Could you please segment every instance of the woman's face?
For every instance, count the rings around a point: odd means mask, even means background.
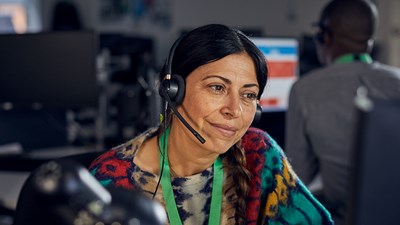
[[[195,69],[186,79],[186,91],[184,101],[178,109],[194,128],[206,139],[206,143],[202,146],[212,152],[221,154],[225,152],[232,146],[239,141],[251,124],[255,114],[257,97],[259,90],[254,63],[247,53],[240,53],[227,56],[217,61],[206,64]],[[191,134],[191,138],[195,138]]]

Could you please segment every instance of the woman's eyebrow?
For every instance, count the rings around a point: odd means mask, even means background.
[[[259,87],[258,84],[254,83],[250,84],[246,84],[242,87],[248,88],[253,87]]]
[[[212,78],[218,78],[222,80],[226,83],[231,84],[232,82],[232,81],[224,77],[217,75],[210,75],[205,77],[201,80],[206,80]]]
[[[232,81],[224,77],[217,75],[210,75],[205,77],[201,80],[206,80],[212,78],[218,78],[222,80],[224,82],[230,84],[232,84]],[[246,84],[242,86],[246,88],[254,87],[258,87],[258,84],[256,83],[249,83],[251,84]]]

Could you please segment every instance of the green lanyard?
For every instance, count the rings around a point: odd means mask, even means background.
[[[369,64],[373,62],[373,61],[370,55],[366,53],[361,53],[363,54],[346,54],[342,56],[341,56],[334,61],[336,63],[343,64],[352,62],[357,61],[358,61]]]
[[[175,200],[171,183],[170,168],[168,158],[168,139],[170,128],[167,128],[165,132],[161,136],[159,140],[159,145],[161,149],[161,154],[159,154],[160,168],[164,167],[161,180],[161,184],[163,191],[164,199],[166,204],[166,208],[169,220],[171,225],[182,225],[182,223]],[[211,204],[208,225],[216,225],[220,224],[221,212],[222,199],[223,173],[223,168],[222,161],[219,156],[213,165],[214,172]],[[164,160],[162,154],[164,154]]]

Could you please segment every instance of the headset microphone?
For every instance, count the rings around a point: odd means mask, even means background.
[[[166,73],[164,80],[161,83],[159,89],[159,94],[164,98],[171,108],[173,112],[189,131],[203,144],[205,143],[205,139],[195,130],[188,123],[176,109],[176,105],[180,105],[182,103],[185,93],[185,82],[182,76],[176,74],[172,74],[172,62],[175,50],[183,37],[180,37],[172,46],[165,65]]]
[[[191,133],[203,144],[207,141],[194,129],[188,123],[182,116],[178,111],[175,106],[175,105],[171,100],[169,96],[166,92],[169,88],[167,87],[159,88],[162,95],[165,99],[173,111],[174,113],[178,118]]]

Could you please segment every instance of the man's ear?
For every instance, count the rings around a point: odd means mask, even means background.
[[[324,45],[331,46],[333,43],[333,35],[329,32],[324,32],[323,37],[324,41]]]

